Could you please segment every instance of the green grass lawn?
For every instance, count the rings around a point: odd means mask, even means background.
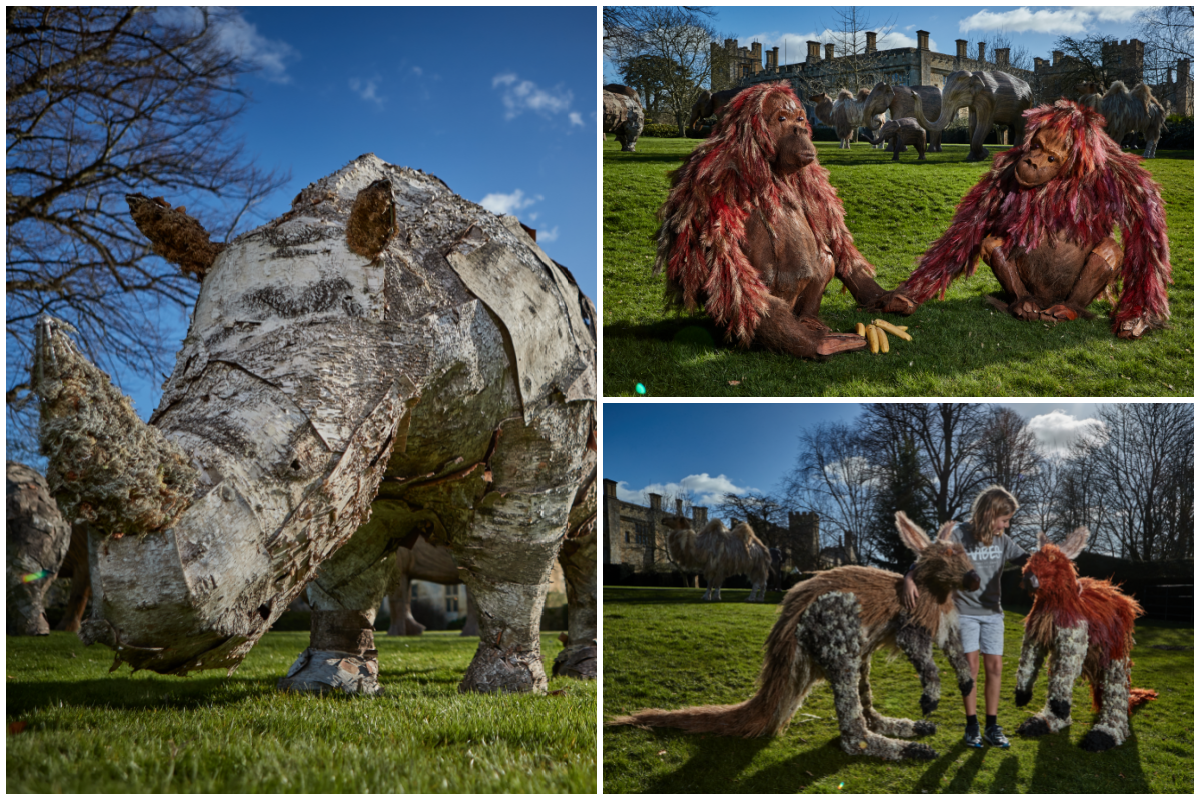
[[[282,695],[274,685],[308,643],[308,633],[269,632],[232,676],[210,671],[185,678],[121,671],[108,674],[112,652],[98,645],[85,649],[73,634],[7,638],[7,792],[373,792],[596,792],[596,683],[552,678],[550,696],[462,695],[455,689],[479,641],[448,632],[430,632],[412,639],[377,634],[384,697]],[[561,647],[553,634],[542,634],[542,652],[550,659]]]
[[[1077,746],[1094,720],[1087,683],[1078,681],[1073,693],[1074,724],[1065,732],[1030,740],[1015,736],[1016,725],[1046,703],[1046,677],[1039,677],[1030,706],[1018,710],[1012,702],[1022,635],[1021,614],[1006,613],[1005,655],[999,720],[1014,742],[1009,750],[971,749],[961,743],[964,715],[951,668],[939,652],[943,691],[940,708],[929,717],[939,730],[925,739],[940,755],[933,762],[888,762],[847,755],[840,749],[832,694],[825,683],[815,688],[781,737],[745,740],[664,729],[606,728],[604,732],[604,787],[606,792],[950,792],[1194,792],[1193,628],[1143,621],[1138,624],[1133,685],[1158,690],[1159,698],[1133,714],[1133,736],[1120,747],[1101,754],[1087,753]],[[749,590],[727,590],[720,604],[702,603],[700,590],[604,588],[604,719],[646,707],[677,708],[704,703],[731,704],[747,699],[754,691],[764,643],[774,621],[779,593],[768,594],[768,604],[744,604]],[[872,661],[871,680],[876,706],[886,716],[919,718],[920,682],[904,656],[891,660],[879,650]],[[1154,645],[1184,647],[1176,651],[1157,649]]]
[[[874,357],[865,351],[841,355],[824,362],[804,361],[759,350],[745,351],[723,342],[723,335],[703,314],[683,315],[662,308],[662,276],[653,276],[655,213],[667,196],[668,177],[698,140],[642,138],[635,153],[622,153],[615,142],[604,143],[603,387],[605,396],[636,396],[639,382],[650,396],[1191,396],[1193,389],[1193,292],[1194,184],[1192,151],[1160,151],[1158,159],[1143,162],[1163,187],[1175,283],[1169,287],[1170,329],[1150,332],[1139,342],[1120,341],[1109,332],[1108,301],[1092,303],[1098,317],[1055,326],[1019,321],[984,304],[983,295],[1001,290],[989,268],[982,264],[974,277],[954,282],[944,301],[932,300],[907,319],[913,342],[891,339],[891,353]],[[951,145],[918,164],[913,150],[892,164],[889,154],[860,145],[840,151],[835,143],[818,143],[819,156],[845,204],[847,224],[862,254],[877,267],[879,284],[890,290],[908,276],[927,247],[946,230],[957,203],[988,169],[989,163],[965,163],[967,145]],[[822,319],[835,330],[848,332],[880,315],[857,310],[854,301],[835,278],[822,301]]]

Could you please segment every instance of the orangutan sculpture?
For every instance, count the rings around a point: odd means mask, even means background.
[[[979,257],[990,266],[1005,292],[1004,301],[990,300],[1020,319],[1058,321],[1091,315],[1085,308],[1120,274],[1124,289],[1114,312],[1113,331],[1121,338],[1138,338],[1148,329],[1163,326],[1169,316],[1166,288],[1171,271],[1164,209],[1159,188],[1135,156],[1125,154],[1103,131],[1103,118],[1091,109],[1066,99],[1025,112],[1026,132],[1023,144],[999,155],[990,170],[960,203],[948,231],[930,247],[911,276],[894,291],[876,300],[875,308],[907,315],[962,274],[973,274]],[[1116,243],[1112,230],[1119,225],[1123,242]]]
[[[843,206],[817,157],[802,106],[786,82],[760,84],[742,92],[733,100],[707,140],[698,145],[673,176],[671,192],[661,210],[655,273],[665,271],[667,302],[692,311],[702,305],[729,338],[746,347],[753,342],[776,351],[810,359],[867,347],[865,339],[852,334],[834,334],[816,316],[826,286],[836,274],[860,303],[868,303],[884,293],[873,278],[874,269],[857,250],[843,220]]]
[[[537,630],[553,560],[560,559],[577,609],[557,670],[595,663],[595,311],[567,273],[542,252],[513,217],[499,217],[457,196],[433,175],[387,164],[369,153],[301,191],[286,214],[187,265],[203,280],[190,326],[160,405],[146,424],[105,376],[83,357],[60,322],[42,319],[33,373],[41,404],[41,444],[49,462],[47,481],[68,519],[88,520],[94,611],[79,633],[85,643],[102,642],[133,668],[180,675],[200,669],[233,669],[301,591],[313,608],[311,642],[279,683],[285,690],[379,694],[373,622],[393,569],[392,553],[414,532],[449,546],[479,607],[481,641],[459,689],[475,691],[545,691],[546,683]],[[169,204],[130,194],[127,198],[137,225],[165,253],[193,252],[198,222]]]
[[[926,131],[912,118],[901,118],[888,121],[877,132],[876,137],[885,142],[891,141],[893,154],[892,161],[899,161],[903,146],[911,144],[917,149],[919,156],[917,161],[926,161]]]

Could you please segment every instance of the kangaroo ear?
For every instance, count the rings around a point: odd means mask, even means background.
[[[387,179],[381,179],[374,182],[359,192],[354,203],[346,227],[347,244],[350,250],[361,256],[372,259],[379,255],[395,231],[395,215],[391,182]]]
[[[1061,551],[1073,562],[1083,550],[1086,544],[1090,534],[1086,527],[1081,526],[1071,533],[1067,537],[1060,546]]]
[[[1043,549],[1046,545],[1050,543],[1044,532],[1039,530],[1038,535],[1038,550]]]
[[[952,536],[953,531],[956,524],[955,520],[949,520],[940,527],[937,537],[937,541],[945,543],[950,541]]]
[[[919,554],[929,545],[930,541],[925,532],[911,521],[903,511],[895,511],[896,525],[902,540],[908,548]]]

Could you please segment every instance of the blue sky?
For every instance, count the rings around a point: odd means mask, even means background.
[[[606,402],[603,410],[603,478],[619,481],[618,494],[624,499],[640,503],[643,491],[672,495],[672,485],[687,487],[697,493],[697,505],[706,505],[705,496],[726,492],[741,494],[750,489],[771,493],[796,463],[799,436],[807,429],[822,424],[853,421],[861,411],[861,403],[684,403]],[[1080,428],[1088,425],[1100,403],[1051,402],[1047,403],[1004,403],[1030,422],[1040,442],[1047,450],[1071,440]]]
[[[916,46],[916,30],[930,31],[931,48],[936,52],[955,54],[955,39],[967,39],[968,53],[975,55],[978,41],[985,41],[997,33],[1005,34],[1014,47],[1024,47],[1032,56],[1050,59],[1055,39],[1064,35],[1079,37],[1096,32],[1120,40],[1135,36],[1133,17],[1140,8],[1133,6],[908,6],[859,6],[859,13],[867,15],[872,24],[869,29],[877,30],[890,21],[895,25],[890,36],[879,40],[879,49]],[[810,40],[826,42],[829,29],[839,29],[837,8],[817,6],[730,7],[714,6],[716,14],[711,22],[722,37],[737,38],[741,46],[749,46],[753,40],[762,42],[764,51],[780,46],[780,64],[803,62],[807,50],[805,43]],[[610,79],[618,78],[610,63],[605,63],[605,72]]]
[[[260,7],[242,9],[240,22],[227,28],[227,46],[262,67],[242,81],[253,99],[234,131],[261,165],[291,172],[293,181],[264,204],[267,219],[285,212],[299,190],[366,152],[438,176],[455,192],[494,211],[511,213],[538,231],[538,242],[552,258],[568,267],[588,295],[596,300],[597,268],[597,10],[593,7],[553,8],[376,8]],[[140,414],[146,418],[159,401],[161,380],[125,382]],[[184,337],[187,313],[170,310],[162,321]]]

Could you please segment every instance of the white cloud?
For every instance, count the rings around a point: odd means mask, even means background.
[[[821,57],[824,58],[826,43],[837,44],[841,34],[827,28],[819,32],[813,31],[805,33],[762,32],[744,39],[739,39],[739,44],[745,44],[756,41],[762,43],[764,51],[770,51],[774,46],[779,46],[779,61],[781,65],[800,63],[804,62],[807,54],[807,41],[816,41],[821,43]],[[917,46],[916,37],[893,31],[878,36],[876,45],[878,50],[883,50]],[[935,40],[931,39],[929,47],[937,53],[938,46]],[[835,50],[835,57],[840,57],[845,54],[838,46]],[[859,41],[865,47],[865,35]]]
[[[499,193],[490,193],[483,198],[479,204],[486,209],[500,215],[513,214],[543,199],[542,195],[536,195],[528,198],[520,188],[509,194]]]
[[[1034,11],[1027,7],[1023,7],[1000,12],[984,10],[959,21],[959,32],[978,31],[1003,31],[1011,33],[1033,32],[1062,35],[1067,35],[1085,32],[1092,21],[1091,9],[1085,8],[1071,8],[1059,10],[1041,9]]]
[[[287,63],[300,57],[297,51],[284,41],[268,39],[257,32],[256,26],[244,19],[239,10],[226,8],[209,14],[214,43],[219,50],[259,70],[267,80],[278,83],[287,83],[291,81],[286,71]],[[165,25],[197,29],[203,24],[203,17],[199,9],[183,6],[161,6],[154,11],[154,18]]]
[[[825,467],[825,471],[832,481],[849,486],[872,485],[879,482],[882,471],[876,468],[865,458],[856,456],[830,463]]]
[[[740,496],[755,490],[750,487],[738,487],[723,474],[714,477],[705,472],[698,475],[690,475],[677,482],[651,484],[637,490],[631,490],[626,482],[619,482],[617,486],[617,497],[623,501],[640,504],[648,503],[647,495],[652,493],[660,495],[669,500],[689,494],[695,505],[710,508],[722,504],[727,493]]]
[[[1070,414],[1058,410],[1033,417],[1028,424],[1029,429],[1037,439],[1039,447],[1046,456],[1060,458],[1068,454],[1071,446],[1085,436],[1105,436],[1104,424],[1095,418],[1079,419]]]
[[[556,241],[559,237],[559,226],[548,229],[542,229],[537,231],[537,241],[540,243],[551,242]]]
[[[579,112],[571,112],[567,115],[569,120],[572,125],[584,126],[584,122]]]
[[[505,119],[513,119],[528,110],[548,118],[561,114],[571,115],[570,107],[574,96],[569,90],[559,88],[549,90],[541,88],[531,81],[521,79],[514,73],[500,73],[493,78],[493,88],[501,89],[501,98],[506,110]],[[575,120],[571,118],[571,123],[575,125]]]
[[[417,66],[411,66],[411,72],[418,77],[422,75],[423,71],[421,67]]]
[[[384,98],[377,94],[378,81],[381,79],[378,75],[370,79],[364,80],[357,77],[353,77],[349,79],[349,88],[365,101],[372,102],[382,108]]]

